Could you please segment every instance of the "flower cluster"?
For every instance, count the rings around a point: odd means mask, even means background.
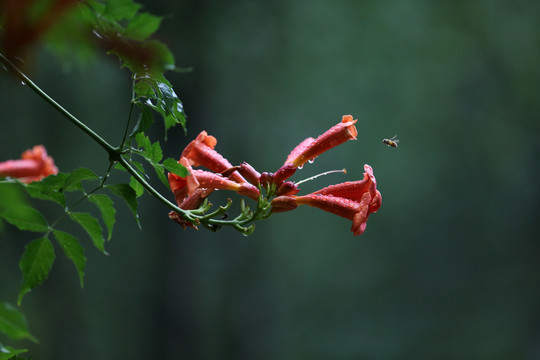
[[[169,172],[169,184],[179,207],[184,210],[194,210],[199,209],[207,197],[216,189],[231,190],[257,201],[257,211],[249,217],[241,216],[242,224],[268,216],[272,213],[294,210],[298,205],[308,205],[353,220],[352,231],[355,235],[363,234],[369,214],[377,211],[381,205],[381,195],[377,188],[372,168],[368,165],[364,165],[364,179],[329,186],[308,195],[296,196],[300,189],[297,184],[288,180],[299,168],[324,152],[347,141],[356,139],[357,130],[354,125],[357,121],[350,115],[344,115],[341,122],[331,128],[317,138],[307,138],[291,151],[284,164],[274,173],[265,172],[261,173],[245,162],[239,166],[234,166],[214,149],[217,143],[217,139],[203,131],[185,148],[179,161],[190,173],[184,177]],[[185,227],[194,225],[174,211],[169,213],[169,217]],[[198,166],[202,166],[211,171],[193,169]],[[261,194],[264,189],[266,193],[265,197]]]
[[[55,165],[53,159],[48,155],[44,146],[40,145],[36,145],[31,149],[26,150],[22,155],[21,159],[13,160],[8,160],[0,163],[0,177],[9,177],[16,178],[25,183],[29,183],[33,181],[38,181],[49,175],[58,174],[58,169]]]

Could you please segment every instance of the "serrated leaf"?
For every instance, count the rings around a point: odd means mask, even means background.
[[[147,13],[142,13],[135,16],[127,25],[125,35],[133,39],[141,41],[146,39],[156,31],[159,27],[161,22],[161,18]]]
[[[102,216],[102,218],[108,230],[108,241],[110,241],[112,235],[113,229],[115,222],[116,209],[114,208],[114,204],[112,200],[109,196],[101,194],[93,194],[88,196],[88,199],[95,204],[98,208]]]
[[[168,158],[163,161],[163,165],[167,171],[168,170],[170,172],[182,177],[185,177],[189,174],[187,169],[182,165],[172,158]]]
[[[84,254],[84,248],[80,244],[77,238],[68,233],[57,230],[53,231],[55,238],[62,248],[67,258],[71,260],[75,266],[78,272],[80,283],[81,289],[84,284],[84,273],[86,261],[87,260]]]
[[[81,188],[79,186],[82,180],[99,180],[99,178],[94,172],[89,169],[85,168],[79,168],[66,175],[68,177],[65,179],[64,188],[67,191],[78,190]]]
[[[115,21],[126,19],[131,19],[137,12],[141,5],[135,3],[130,0],[107,0],[105,4],[105,10],[103,15],[110,20]]]
[[[149,155],[148,154],[148,150],[151,149],[152,146],[150,141],[148,137],[143,133],[138,133],[135,138],[136,142],[139,147],[139,148],[143,149],[146,156],[149,157],[151,156]]]
[[[37,185],[40,183],[31,183],[24,186],[29,196],[39,199],[45,200],[52,201],[61,205],[64,209],[66,205],[65,195],[61,192],[52,189],[50,190],[45,187]]]
[[[14,340],[25,339],[29,339],[37,343],[37,340],[29,331],[27,327],[27,323],[24,315],[14,306],[10,304],[6,303],[0,303],[0,332]]]
[[[133,177],[131,177],[130,180],[130,186],[135,190],[136,196],[137,198],[141,196],[144,192],[144,187]]]
[[[64,194],[61,191],[65,184],[66,178],[67,180],[67,175],[63,173],[60,173],[55,175],[51,175],[45,178],[40,181],[32,182],[29,184],[23,184],[27,192],[31,197],[55,202],[59,204],[63,207],[67,206]]]
[[[116,185],[111,185],[104,187],[112,191],[116,195],[124,199],[129,208],[132,212],[140,229],[140,224],[138,215],[137,211],[138,203],[135,191],[132,187],[126,184],[114,184]]]
[[[143,133],[153,124],[154,120],[151,109],[149,107],[145,106],[138,100],[136,103],[141,110],[138,121],[132,131],[129,137],[132,137],[139,133]]]
[[[95,217],[88,213],[77,213],[71,212],[69,215],[71,219],[78,223],[88,234],[91,238],[93,243],[97,249],[101,251],[102,253],[107,254],[104,248],[104,240],[102,234],[102,230],[101,226],[98,221]]]
[[[0,344],[0,360],[14,360],[23,359],[17,356],[17,355],[22,353],[27,352],[27,349],[15,349],[11,347]]]
[[[20,290],[18,298],[18,304],[20,305],[24,295],[31,290],[42,283],[48,276],[50,270],[54,262],[55,258],[54,248],[48,238],[40,238],[33,241],[26,246],[25,251],[19,263],[19,266],[23,275],[23,283]]]
[[[153,163],[158,163],[162,160],[163,156],[162,150],[160,145],[158,141],[156,141],[156,142],[152,144],[151,149],[149,149],[150,157]]]
[[[185,128],[185,124],[186,120],[183,105],[174,91],[171,84],[161,75],[152,77],[147,76],[139,80],[134,89],[139,100],[139,103],[148,107],[159,113],[162,117],[165,125],[165,135],[167,134],[167,130],[179,123]],[[148,100],[144,101],[140,100],[140,98],[145,98]]]
[[[164,173],[164,169],[165,170],[162,164],[156,163],[152,163],[152,167],[153,166],[158,177],[163,184],[167,187],[169,187],[169,185],[168,180]]]
[[[49,226],[47,222],[41,213],[37,210],[31,207],[27,206],[19,205],[7,207],[7,209],[0,213],[0,217],[4,218],[8,222],[21,230],[24,230],[38,232],[46,232],[49,230]]]
[[[51,190],[59,190],[64,186],[67,176],[67,175],[63,173],[59,173],[57,174],[48,176],[39,181],[37,181],[30,183],[33,186],[37,188]]]

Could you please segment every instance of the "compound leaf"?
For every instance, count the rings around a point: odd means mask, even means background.
[[[37,340],[29,331],[27,327],[27,323],[24,315],[14,306],[8,303],[0,303],[0,332],[14,340],[25,339],[29,339],[37,343]],[[0,355],[2,352],[0,349]],[[1,344],[0,347],[1,350]]]
[[[112,235],[113,229],[115,222],[116,209],[114,208],[114,204],[112,200],[109,196],[101,194],[93,194],[88,196],[88,199],[97,206],[102,216],[102,218],[108,230],[108,241],[110,241]]]
[[[18,205],[14,206],[11,206],[6,209],[0,213],[0,217],[4,218],[8,222],[21,230],[24,230],[38,232],[46,232],[49,230],[49,226],[47,222],[41,213],[37,210],[31,207],[22,205]]]
[[[78,272],[80,283],[81,288],[83,287],[84,273],[86,261],[86,258],[84,254],[84,248],[80,244],[77,238],[68,233],[58,230],[54,230],[54,236],[62,248],[66,256],[72,261],[76,268]]]
[[[116,185],[111,185],[104,187],[112,191],[116,195],[124,199],[129,208],[132,212],[140,229],[140,224],[138,215],[137,210],[138,206],[138,202],[135,190],[127,184],[114,184]]]
[[[54,247],[48,238],[39,238],[31,242],[26,246],[25,251],[20,261],[19,266],[23,275],[23,283],[20,290],[18,298],[18,304],[20,304],[24,295],[41,283],[47,278],[55,259]]]
[[[89,169],[85,168],[79,168],[66,175],[64,186],[64,191],[71,191],[80,189],[80,182],[83,180],[98,180],[99,178],[94,172]]]
[[[71,219],[78,223],[83,229],[87,232],[96,248],[102,252],[102,253],[107,254],[104,248],[104,240],[102,234],[102,230],[101,226],[98,221],[95,217],[88,213],[79,213],[71,212],[69,215]]]

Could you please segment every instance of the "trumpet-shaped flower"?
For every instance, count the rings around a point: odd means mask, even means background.
[[[58,168],[55,166],[54,161],[47,153],[45,147],[41,145],[38,145],[24,152],[19,160],[8,160],[0,163],[0,177],[10,177],[17,178],[22,182],[27,183],[40,180],[47,176],[59,173],[58,172]]]
[[[188,144],[182,153],[182,157],[187,158],[192,166],[203,166],[212,171],[217,173],[221,173],[231,168],[232,164],[214,149],[217,143],[217,139],[210,135],[208,135],[206,131],[202,131],[195,140]],[[239,183],[247,182],[236,170],[227,177]]]
[[[192,194],[185,198],[182,202],[178,203],[178,206],[182,209],[186,210],[190,210],[197,209],[210,194],[214,191],[213,189],[197,188]],[[169,218],[175,221],[179,224],[185,229],[187,227],[192,227],[196,229],[198,228],[190,222],[182,218],[179,214],[172,210],[169,214]]]
[[[356,139],[357,134],[357,130],[354,125],[357,121],[350,115],[344,115],[341,122],[331,128],[321,135],[316,139],[308,138],[302,142],[291,152],[286,161],[285,164],[292,164],[296,167],[301,166],[310,160],[312,160],[319,155],[324,152],[349,140]]]
[[[222,176],[222,175],[207,171],[195,169],[192,169],[187,158],[182,157],[179,162],[181,164],[187,169],[189,173],[185,178],[172,173],[168,174],[169,184],[178,204],[180,204],[184,201],[185,197],[193,194],[196,189],[200,188],[217,190],[218,189],[235,191],[242,195],[244,195],[256,200],[259,196],[259,190],[253,185],[247,182],[239,183]]]
[[[376,188],[376,182],[372,168],[368,165],[364,165],[364,179],[360,181],[348,182],[336,185],[332,185],[310,194],[302,196],[286,195],[278,196],[272,200],[272,212],[281,212],[293,210],[299,205],[309,205],[346,218],[353,221],[351,231],[356,235],[361,235],[365,230],[369,214],[375,212],[380,208],[382,200],[381,194]]]

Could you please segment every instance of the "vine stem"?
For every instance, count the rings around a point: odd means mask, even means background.
[[[5,65],[7,69],[13,72],[18,77],[31,89],[52,106],[71,122],[79,128],[89,136],[108,152],[110,160],[118,162],[151,194],[170,208],[186,217],[192,218],[191,214],[175,205],[168,200],[149,184],[131,165],[128,161],[121,156],[121,148],[114,147],[64,108],[53,99],[39,87],[1,53],[0,54],[0,61]],[[131,116],[131,107],[130,116]]]
[[[117,162],[123,166],[149,193],[168,207],[183,216],[185,220],[192,222],[198,222],[201,217],[194,214],[187,210],[182,209],[167,199],[144,179],[122,155],[124,153],[123,149],[133,109],[133,100],[132,102],[124,136],[120,147],[114,147],[85,124],[78,119],[53,99],[39,87],[8,59],[0,52],[0,60],[8,70],[12,71],[22,82],[35,92],[43,99],[52,106],[72,123],[98,143],[102,148],[108,152],[110,164]],[[244,230],[241,225],[254,220],[253,215],[251,218],[239,221],[231,221],[212,219],[205,219],[206,224],[223,225],[227,225],[232,226],[243,232]],[[98,189],[104,185],[102,183]],[[259,208],[256,214],[258,215]]]
[[[2,54],[0,52],[0,61],[10,70],[22,80],[25,85],[26,85],[52,106],[71,122],[92,138],[94,140],[110,154],[116,151],[116,148],[111,145],[105,140],[86,125],[70,113],[47,94],[40,88],[21,71]]]

